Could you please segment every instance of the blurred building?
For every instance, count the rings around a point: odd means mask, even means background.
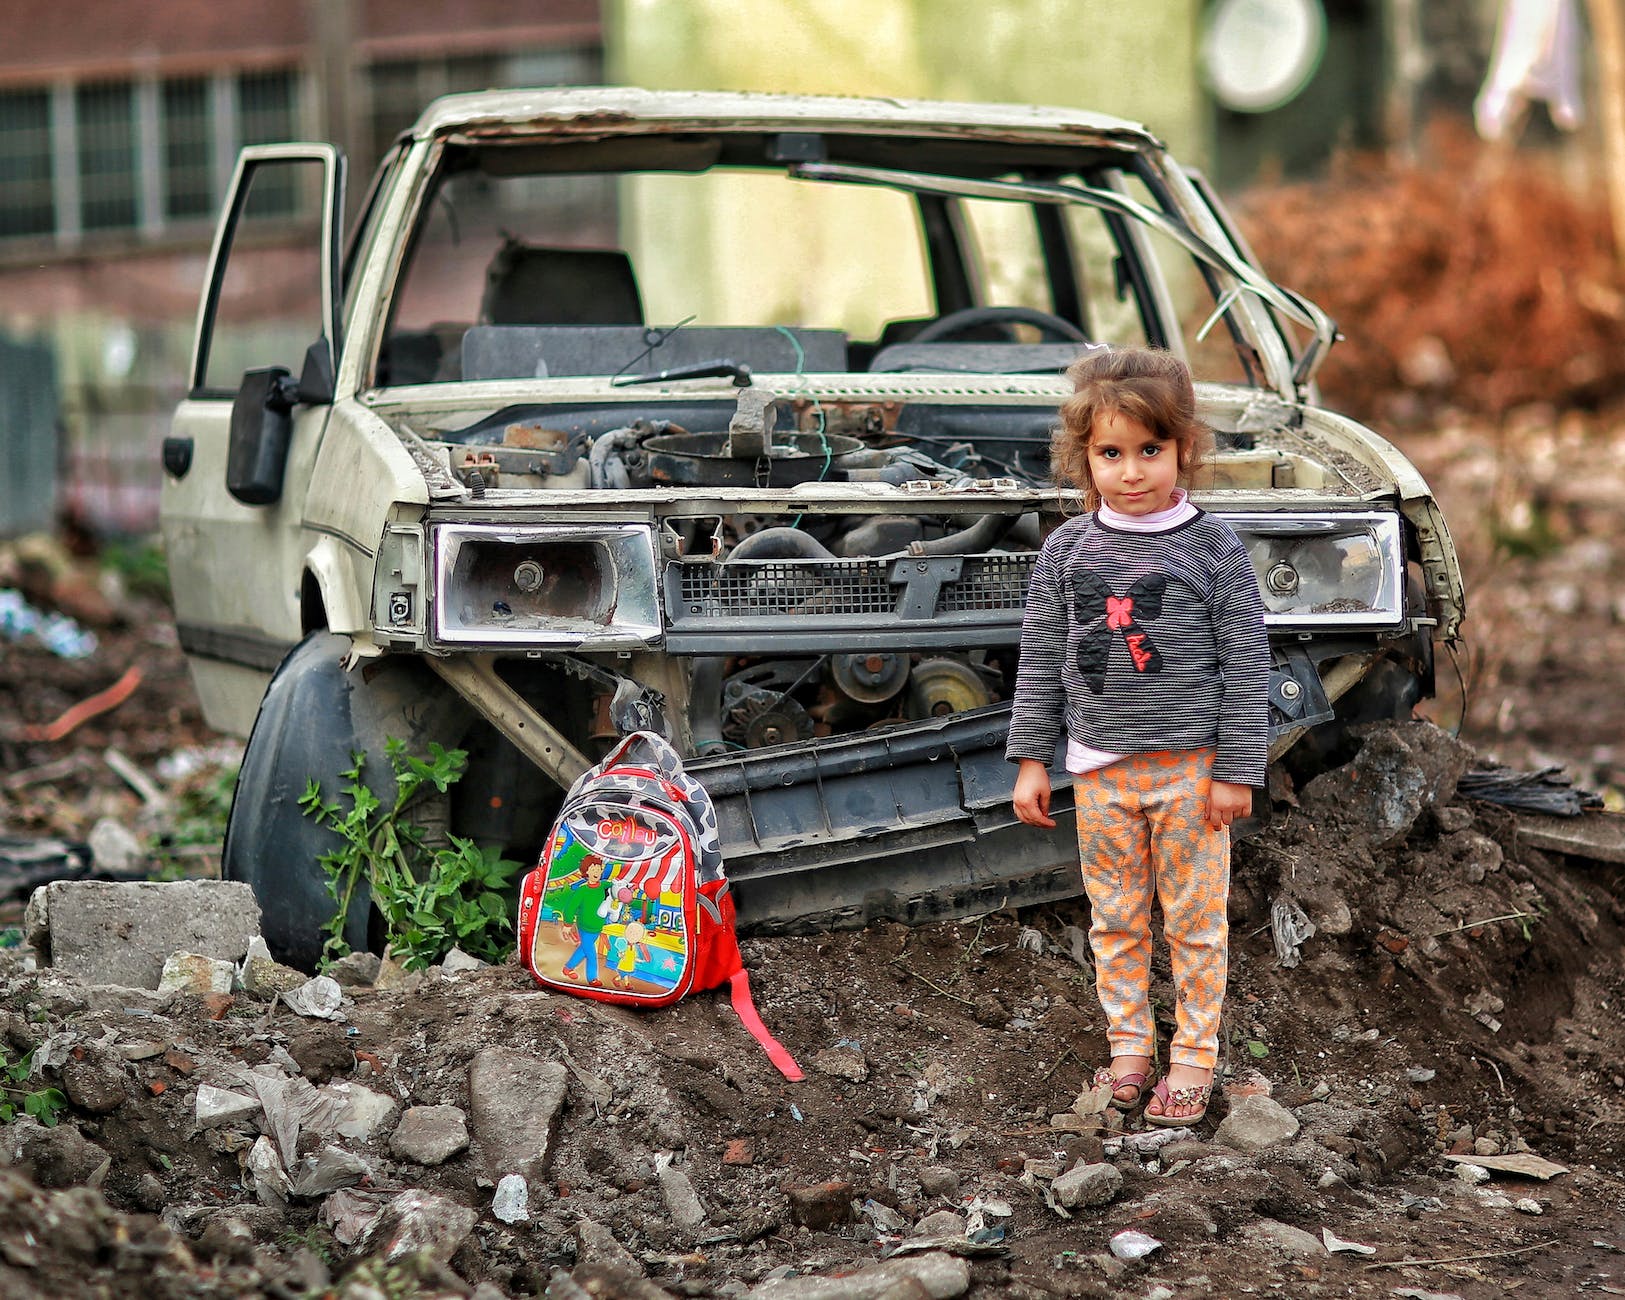
[[[185,379],[198,296],[215,218],[240,146],[277,140],[325,138],[346,145],[357,193],[386,144],[438,94],[500,85],[598,82],[603,63],[598,0],[553,0],[527,5],[481,0],[166,0],[82,0],[58,5],[0,0],[0,258],[0,338],[10,359],[44,346],[56,356],[55,374],[15,363],[0,369],[10,406],[35,411],[54,397],[62,440],[57,489],[62,509],[99,532],[145,532],[156,521],[157,447]],[[8,465],[52,463],[35,420],[24,447],[18,423],[0,429],[0,455]],[[50,519],[35,485],[24,508],[0,500],[0,536]]]
[[[1321,166],[1335,148],[1405,143],[1433,108],[1468,112],[1493,34],[1499,0],[950,0],[416,0],[412,5],[372,0],[86,0],[55,6],[0,0],[0,347],[0,383],[33,424],[0,423],[0,463],[31,466],[25,511],[0,498],[0,536],[51,517],[56,504],[96,532],[148,532],[156,521],[157,450],[187,374],[196,306],[216,214],[241,145],[278,140],[323,139],[343,144],[351,160],[351,198],[359,194],[384,147],[437,94],[502,85],[622,82],[657,88],[720,88],[1048,103],[1090,108],[1144,122],[1227,190],[1260,176],[1304,174]],[[725,212],[669,212],[669,228],[698,241],[727,239]],[[795,239],[786,238],[784,276],[803,272]]]

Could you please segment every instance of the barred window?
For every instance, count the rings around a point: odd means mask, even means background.
[[[78,85],[74,97],[81,228],[89,231],[133,228],[138,224],[135,117],[133,109],[133,85],[127,82]]]
[[[0,175],[0,238],[51,234],[55,225],[55,205],[53,196],[49,91],[43,89],[0,92]]]
[[[209,101],[210,87],[204,78],[167,81],[162,90],[162,108],[164,217],[169,221],[213,217],[215,207],[212,126]]]

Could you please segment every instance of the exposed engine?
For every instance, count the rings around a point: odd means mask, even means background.
[[[877,649],[787,657],[751,655],[746,644],[738,654],[692,658],[690,724],[697,752],[752,749],[959,713],[1009,698],[1016,656],[1003,648],[907,650]],[[970,441],[912,439],[878,430],[860,438],[824,429],[791,433],[775,430],[772,396],[745,390],[727,433],[695,433],[663,420],[642,422],[595,437],[589,457],[593,487],[785,487],[813,481],[918,484],[922,495],[937,488],[1036,486],[1039,476],[1020,464],[990,463]],[[820,606],[819,562],[1032,552],[1039,544],[1037,516],[1002,512],[973,516],[921,513],[829,515],[738,514],[674,521],[683,554],[710,554],[725,567],[739,563],[749,575],[748,600],[755,608],[781,611],[787,619]],[[779,564],[745,566],[745,561],[783,561]]]

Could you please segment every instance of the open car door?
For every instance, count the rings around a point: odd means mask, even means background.
[[[339,350],[339,258],[344,182],[344,156],[330,144],[305,143],[246,147],[239,158],[213,246],[198,321],[188,394],[178,408],[164,448],[163,531],[178,630],[206,711],[220,709],[247,730],[271,673],[302,635],[300,594],[284,576],[298,571],[303,504],[313,462],[332,403]],[[266,562],[246,565],[230,558],[263,554]],[[244,548],[244,533],[255,536],[256,546]]]

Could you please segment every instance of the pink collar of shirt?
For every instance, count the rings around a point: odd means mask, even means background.
[[[1175,488],[1169,506],[1156,513],[1142,516],[1129,515],[1116,511],[1103,502],[1097,512],[1098,519],[1112,528],[1124,531],[1148,533],[1166,531],[1194,517],[1199,512],[1184,488]]]

